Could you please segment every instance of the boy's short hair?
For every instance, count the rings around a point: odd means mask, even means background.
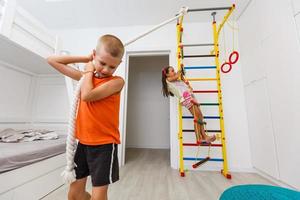
[[[99,52],[101,46],[103,46],[107,52],[111,54],[111,56],[115,57],[122,58],[124,53],[124,46],[120,39],[113,35],[107,34],[102,36],[101,36],[98,41],[96,49],[96,52]]]

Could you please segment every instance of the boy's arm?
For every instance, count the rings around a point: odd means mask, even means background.
[[[87,102],[100,100],[110,96],[121,91],[123,87],[125,82],[124,81],[122,78],[117,78],[109,81],[93,89],[92,81],[90,81],[90,83],[85,84],[84,82],[81,89],[81,98],[82,100]],[[93,73],[89,73],[85,75],[85,79],[88,80],[92,80]]]
[[[78,70],[75,69],[70,66],[68,66],[68,64],[75,63],[86,63],[92,60],[92,56],[68,56],[64,55],[62,56],[51,56],[47,58],[47,62],[58,71],[63,74],[75,80],[80,80],[82,73]]]
[[[82,100],[87,102],[100,100],[112,95],[121,91],[125,83],[123,79],[121,78],[116,78],[109,81],[95,88],[94,88],[92,79],[93,81],[94,72],[93,74],[94,68],[93,64],[90,61],[86,66],[86,73],[81,88],[81,98]]]

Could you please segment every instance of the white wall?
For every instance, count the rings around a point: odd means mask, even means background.
[[[69,109],[69,105],[67,91],[63,75],[55,75],[53,76],[38,76],[36,79],[35,97],[33,102],[34,106],[32,108],[32,119],[33,123],[67,123],[68,121]]]
[[[299,172],[300,158],[297,152],[300,152],[300,137],[299,130],[297,125],[300,118],[299,93],[300,77],[299,59],[300,51],[299,40],[294,16],[297,18],[294,13],[299,13],[299,2],[294,0],[294,4],[290,1],[280,0],[276,1],[268,0],[252,0],[248,7],[238,21],[239,25],[242,69],[244,85],[246,95],[247,109],[249,124],[249,133],[251,140],[251,146],[252,158],[254,166],[261,171],[283,182],[300,189],[300,170]],[[293,12],[292,4],[298,10]]]
[[[298,38],[300,41],[300,1],[294,0],[292,0],[293,12],[295,20],[297,25],[298,31]]]
[[[32,75],[20,72],[12,69],[10,65],[6,63],[0,62],[0,89],[1,93],[0,106],[0,123],[9,123],[13,122],[18,123],[26,123],[30,122],[31,118],[30,119],[31,112],[30,107],[31,109],[31,103],[33,99],[32,94],[32,90],[31,88],[35,85],[32,79]]]
[[[234,70],[229,74],[222,78],[225,123],[229,164],[230,170],[248,170],[252,167],[250,157],[247,122],[245,108],[244,93],[242,85],[242,79],[240,69],[240,64],[236,64]],[[64,48],[68,50],[73,54],[78,55],[85,55],[89,54],[96,44],[97,39],[100,35],[109,33],[114,34],[126,41],[152,27],[150,26],[137,26],[135,27],[121,27],[97,29],[70,30],[62,31],[57,31],[64,42]],[[120,66],[118,70],[118,74],[126,78],[125,69],[126,58],[128,53],[133,52],[170,51],[170,65],[176,66],[176,33],[175,24],[170,24],[127,47],[124,61]],[[212,42],[211,23],[192,24],[185,25],[185,35],[187,43],[208,43]],[[170,106],[170,114],[171,120],[170,124],[171,150],[171,166],[178,169],[178,154],[177,121],[176,103],[172,98]],[[124,111],[126,111],[124,94],[126,94],[126,87],[122,94],[120,119],[120,128],[122,134],[124,125]],[[233,43],[229,41],[227,46]],[[231,32],[226,35],[231,35]]]
[[[130,56],[129,63],[128,89],[127,110],[126,142],[126,147],[143,148],[149,148],[166,149],[170,148],[169,105],[169,99],[162,97],[161,82],[161,67],[169,65],[169,56],[166,55],[162,56]]]
[[[0,107],[0,129],[7,128],[12,128],[19,129],[37,126],[41,127],[39,124],[43,124],[42,127],[53,127],[56,130],[66,129],[66,123],[68,122],[69,106],[67,96],[67,91],[65,85],[63,76],[37,76],[24,72],[20,72],[17,67],[11,65],[0,61],[0,88],[1,92]]]

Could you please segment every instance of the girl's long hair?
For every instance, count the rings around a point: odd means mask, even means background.
[[[167,66],[163,68],[162,71],[162,90],[163,96],[168,97],[169,95],[171,96],[175,96],[170,92],[169,92],[166,80],[167,79],[167,75],[169,72],[169,68],[171,68],[171,66]]]

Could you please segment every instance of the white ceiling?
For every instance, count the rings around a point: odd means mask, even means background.
[[[235,3],[236,5],[236,10],[235,15],[239,16],[250,0],[169,0],[16,0],[20,5],[43,23],[47,27],[51,29],[71,29],[84,28],[101,27],[120,26],[151,25],[158,24],[174,16],[179,11],[182,6],[187,6],[192,9],[197,8],[222,7],[228,7]],[[211,21],[210,11],[189,15],[186,21],[195,22]],[[219,16],[223,16],[220,12]]]

